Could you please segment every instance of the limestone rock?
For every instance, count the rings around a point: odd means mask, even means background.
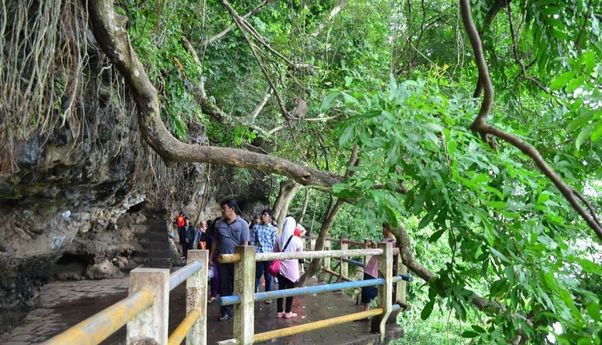
[[[105,260],[97,264],[88,267],[86,274],[89,279],[99,279],[114,278],[121,275],[121,273],[118,268],[109,261],[110,260],[105,259]]]

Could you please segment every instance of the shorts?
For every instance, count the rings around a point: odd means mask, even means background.
[[[378,294],[378,288],[375,286],[370,286],[366,287],[362,287],[361,294],[361,303],[363,304],[367,304],[371,302]],[[364,280],[372,279],[376,279],[375,278],[368,274],[364,273]]]

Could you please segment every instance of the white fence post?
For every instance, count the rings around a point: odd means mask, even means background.
[[[141,290],[146,290],[154,293],[155,298],[152,306],[140,313],[134,318],[127,323],[127,327],[126,344],[147,343],[155,342],[157,344],[163,345],[167,344],[168,338],[169,293],[170,289],[169,283],[170,273],[169,269],[136,268],[130,272],[129,285],[129,295]]]
[[[208,250],[189,250],[188,255],[187,264],[191,264],[195,261],[201,261],[201,269],[189,277],[186,282],[186,312],[187,314],[196,309],[200,315],[190,330],[186,338],[186,345],[206,345],[207,341],[207,300],[208,272],[209,265],[208,256]]]
[[[325,269],[330,270],[331,268],[331,259],[330,257],[326,257],[323,262],[324,268]],[[324,245],[324,250],[327,250],[325,251],[331,250],[331,241],[329,240],[325,240]]]
[[[349,276],[348,271],[348,262],[343,260],[348,258],[341,258],[340,265],[340,276],[341,280],[343,280]],[[340,241],[340,249],[343,250],[348,250],[349,246],[347,242],[346,243],[347,238],[342,238]]]
[[[249,345],[254,343],[254,305],[255,277],[256,263],[255,259],[256,249],[254,246],[236,246],[235,253],[240,255],[241,259],[239,263],[235,263],[234,274],[234,295],[240,296],[241,303],[234,306],[234,318],[233,322],[234,332],[234,336],[237,340],[239,345]]]

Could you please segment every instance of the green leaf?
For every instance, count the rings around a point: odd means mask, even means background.
[[[595,142],[599,140],[602,135],[602,121],[599,121],[596,125],[592,132],[591,137],[592,142]]]
[[[499,258],[502,262],[506,263],[510,263],[510,261],[507,257],[497,250],[493,248],[489,248],[492,254]]]
[[[421,220],[418,225],[418,229],[421,229],[425,227],[433,220],[437,213],[438,209],[434,208],[432,208]]]
[[[577,150],[579,150],[584,141],[589,138],[593,130],[593,125],[590,124],[590,125],[582,129],[576,139],[575,143]]]
[[[426,320],[431,314],[432,313],[435,301],[435,299],[431,299],[425,306],[422,311],[421,314],[421,316],[422,320]]]
[[[324,112],[330,109],[334,101],[341,93],[338,91],[331,91],[323,100],[320,110],[320,111]]]
[[[435,242],[443,235],[446,230],[447,229],[442,229],[437,231],[430,236],[428,240],[430,242]]]
[[[577,73],[574,71],[569,71],[562,74],[555,79],[550,82],[550,88],[553,90],[558,90],[568,83],[575,75]]]
[[[477,325],[472,325],[473,330],[479,333],[486,333],[486,330],[483,328]]]
[[[465,331],[460,335],[464,338],[474,338],[479,336],[479,333],[472,331],[469,330]]]
[[[351,125],[347,127],[346,127],[343,133],[339,139],[339,145],[340,147],[344,147],[350,142],[354,135],[354,127],[355,126]]]

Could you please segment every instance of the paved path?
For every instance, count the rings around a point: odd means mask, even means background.
[[[21,324],[11,331],[0,335],[0,344],[14,345],[37,344],[118,301],[127,295],[127,278],[96,281],[56,282],[46,285],[41,293],[39,307],[31,312]],[[255,325],[256,333],[353,313],[360,310],[349,297],[338,292],[295,298],[293,309],[300,317],[288,320],[276,318],[276,303],[268,305],[262,302],[256,302]],[[334,327],[274,340],[268,344],[298,345],[303,344],[376,344],[377,336],[369,334],[369,322],[353,322]],[[232,338],[232,321],[221,322],[216,320],[219,314],[219,306],[216,301],[208,306],[208,344],[214,344],[219,340]],[[185,316],[185,289],[181,285],[170,294],[170,333]],[[125,343],[125,327],[102,343],[110,345]],[[394,328],[391,333],[392,339],[400,336],[400,330]]]

